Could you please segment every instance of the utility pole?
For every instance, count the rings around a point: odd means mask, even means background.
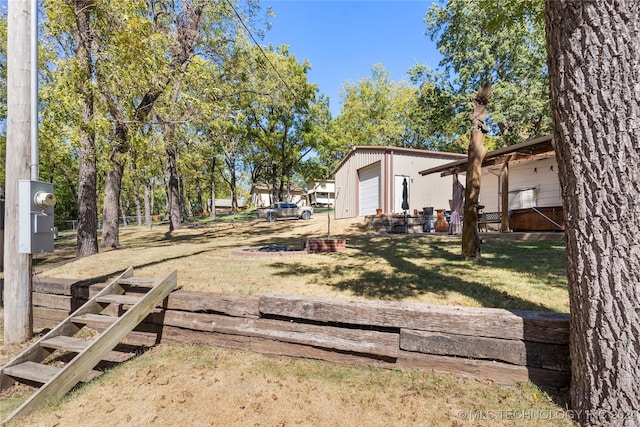
[[[33,120],[32,113],[32,90],[37,90],[33,87],[31,71],[37,72],[37,59],[34,64],[32,52],[31,33],[34,12],[37,8],[37,0],[8,0],[7,83],[7,119],[5,232],[4,249],[5,257],[4,276],[5,280],[4,299],[4,337],[6,344],[19,344],[29,339],[33,332],[32,297],[32,254],[20,253],[18,248],[19,236],[18,223],[19,179],[29,180],[32,163],[31,155],[32,129]]]

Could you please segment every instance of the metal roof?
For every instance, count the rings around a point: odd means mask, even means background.
[[[547,153],[554,150],[555,146],[552,135],[548,135],[539,137],[489,152],[485,157],[481,167],[485,167],[503,163],[508,160],[510,161],[517,160],[528,159],[540,154]],[[418,173],[423,176],[440,172],[442,176],[453,175],[451,174],[466,172],[468,158],[460,160],[424,170]]]
[[[358,151],[362,152],[365,151],[390,152],[401,154],[409,155],[430,157],[434,158],[453,159],[464,157],[466,159],[465,154],[419,149],[402,147],[382,146],[353,146],[350,151],[346,154],[332,172],[333,176],[339,170],[348,159]]]

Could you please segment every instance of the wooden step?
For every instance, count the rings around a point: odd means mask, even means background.
[[[53,349],[61,350],[78,353],[82,351],[90,345],[93,341],[91,340],[73,337],[63,336],[62,335],[54,337],[41,341],[41,345],[46,348]]]
[[[93,340],[84,339],[75,337],[61,336],[51,338],[41,341],[41,345],[45,348],[60,350],[76,353],[79,353],[92,344]],[[128,360],[135,356],[134,352],[111,351],[101,360],[109,362],[120,363]]]
[[[44,384],[56,375],[61,369],[57,367],[28,361],[5,368],[4,373],[16,379],[26,380]]]
[[[28,381],[43,384],[47,383],[52,378],[60,372],[63,368],[38,363],[30,361],[28,361],[8,367],[4,369],[4,374],[14,378],[18,381]],[[102,374],[102,372],[94,370],[91,370],[79,381],[84,382],[88,382]]]
[[[118,280],[118,284],[125,285],[152,287],[161,281],[157,279],[137,277],[128,277],[126,278],[121,278]]]
[[[71,318],[72,322],[86,325],[92,327],[98,327],[105,328],[109,326],[118,320],[118,317],[101,315],[92,313],[88,313],[80,316],[75,316]]]
[[[138,295],[111,294],[107,295],[104,295],[97,298],[97,302],[101,303],[116,304],[129,305],[133,305],[142,299],[142,296]]]
[[[161,280],[143,279],[132,279],[133,269],[129,268],[37,342],[32,345],[0,369],[0,389],[10,386],[16,381],[35,383],[39,382],[43,385],[2,421],[6,423],[19,416],[23,416],[44,404],[61,398],[80,381],[85,381],[101,373],[93,370],[130,335],[135,328],[157,328],[157,325],[140,324],[142,320],[150,313],[176,288],[178,272],[174,271]],[[139,285],[145,284],[153,286],[143,290],[141,297],[125,311],[112,304],[111,308],[117,308],[119,317],[97,314],[109,308],[98,302],[99,298],[108,303],[112,301],[130,303],[135,302],[130,298],[125,299],[119,296],[109,298],[108,295],[121,294],[126,284]],[[59,349],[78,353],[62,368],[47,366],[36,363],[44,361],[51,353],[45,349]],[[85,341],[75,337],[81,325],[87,325],[94,329],[104,331],[91,340]],[[155,344],[157,337],[155,333],[155,340],[150,344]]]

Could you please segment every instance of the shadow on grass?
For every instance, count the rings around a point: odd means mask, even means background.
[[[551,286],[567,289],[566,260],[566,250],[564,242],[558,241],[543,241],[531,242],[494,239],[483,244],[483,258],[480,263],[490,267],[504,269],[528,275]]]
[[[460,257],[460,239],[444,239],[432,236],[410,235],[375,237],[361,235],[347,237],[347,253],[324,254],[327,260],[316,264],[291,259],[274,261],[273,265],[281,276],[306,276],[305,280],[363,297],[384,300],[403,300],[426,294],[443,295],[454,293],[473,299],[481,306],[511,309],[550,311],[549,306],[522,298],[508,288],[492,286],[493,278],[497,271],[509,271],[526,278],[524,282],[566,289],[566,265],[564,244],[560,242],[527,242],[497,239],[492,239],[483,244],[483,259],[478,262],[465,262]],[[286,237],[301,222],[294,220],[286,220],[269,223],[259,218],[243,222],[243,227],[236,227],[231,223],[209,223],[210,227],[201,229],[196,233],[169,233],[157,228],[153,234],[142,231],[129,236],[122,248],[141,249],[185,243],[195,244],[192,250],[177,256],[166,256],[134,267],[139,268],[151,266],[175,259],[196,256],[205,252],[239,248],[245,246],[257,247],[275,244],[293,248],[300,248],[305,237],[318,237],[317,231],[314,235]],[[66,236],[57,246],[65,249],[54,255],[60,259],[75,260],[75,236]],[[215,245],[197,246],[219,238],[226,238]],[[119,270],[103,277],[119,274]]]
[[[280,270],[279,274],[285,276],[308,275],[319,283],[366,298],[389,300],[409,299],[430,293],[444,296],[448,293],[458,293],[474,300],[484,307],[541,311],[553,311],[545,305],[524,299],[514,294],[497,289],[477,278],[485,269],[488,283],[491,272],[501,269],[523,274],[532,280],[554,283],[560,287],[566,287],[566,278],[561,275],[564,271],[564,248],[562,244],[549,242],[535,242],[524,245],[519,242],[507,241],[486,246],[483,260],[478,263],[463,261],[460,255],[460,242],[456,240],[439,240],[427,238],[402,236],[382,238],[348,238],[349,254],[329,254],[334,257],[336,262],[317,266],[293,262],[277,262],[271,265]],[[358,271],[358,266],[385,264],[390,267],[383,270],[376,268],[364,268]]]

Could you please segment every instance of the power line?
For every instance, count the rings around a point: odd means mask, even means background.
[[[226,0],[226,1],[232,9],[239,20],[241,24],[247,32],[251,39],[258,48],[262,54],[274,71],[278,77],[285,86],[291,93],[295,98],[296,94],[287,83],[274,65],[264,51],[246,24],[237,10],[231,2],[231,0]]]

